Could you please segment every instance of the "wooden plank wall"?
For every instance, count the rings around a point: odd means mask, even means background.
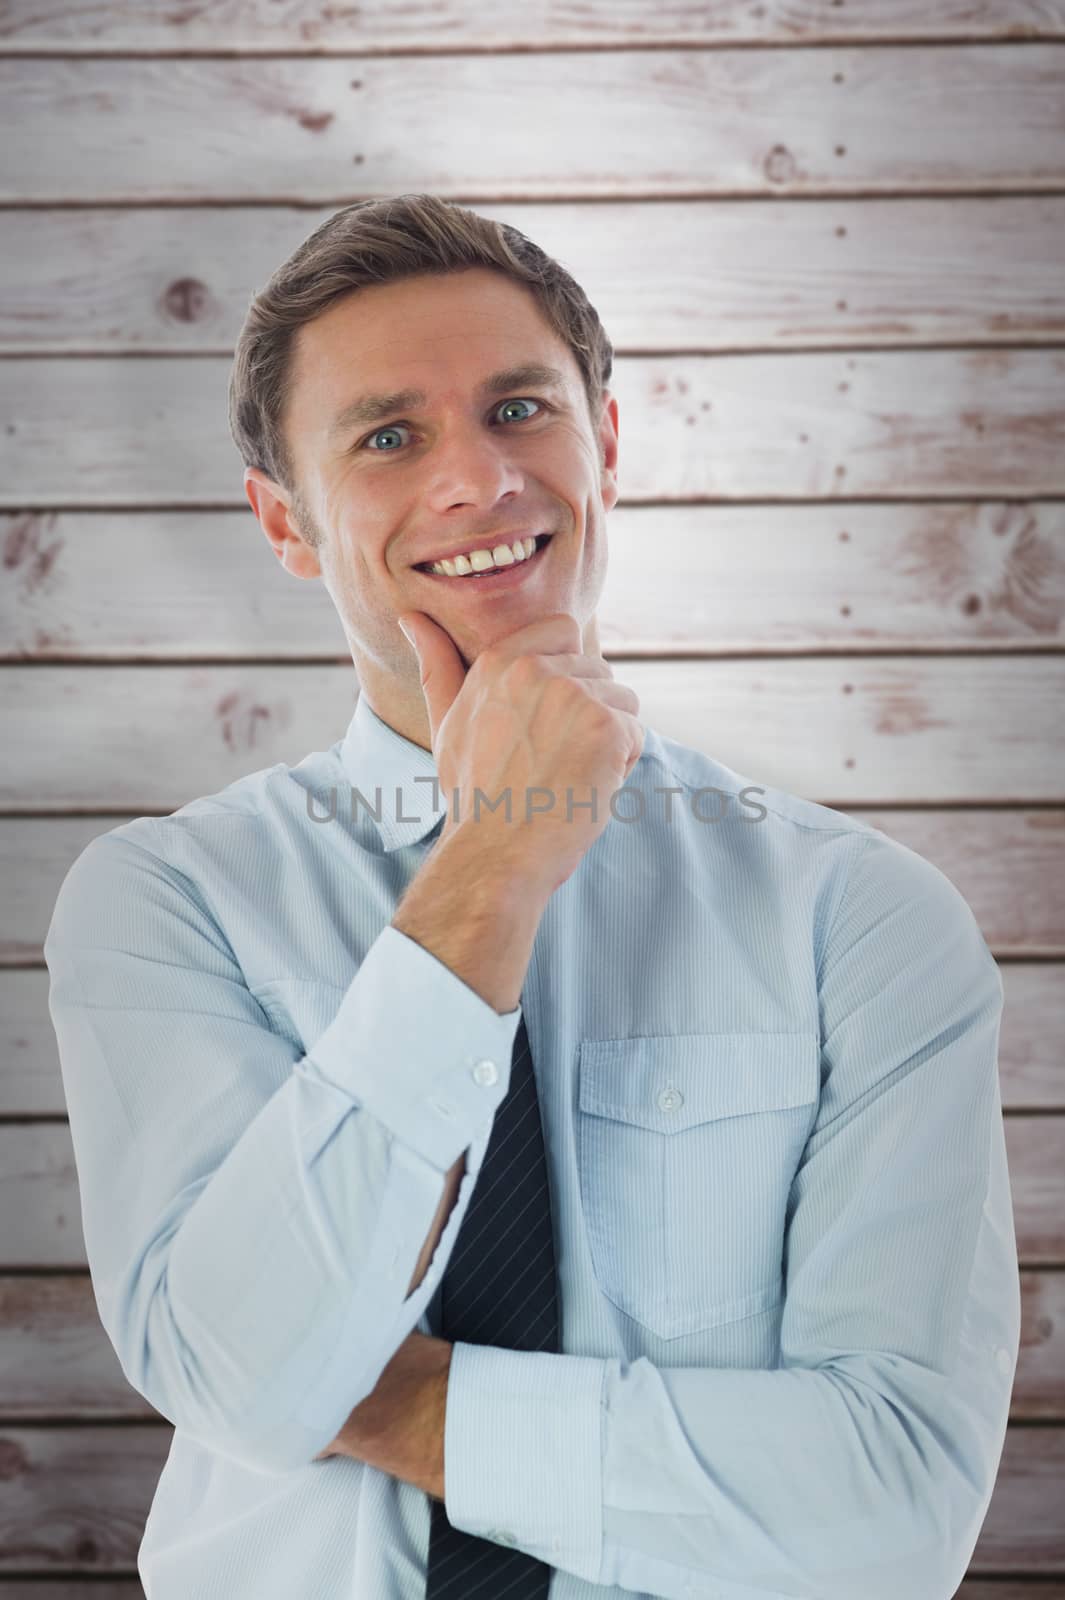
[[[563,260],[588,290],[616,344],[622,456],[600,635],[652,725],[765,780],[861,815],[943,867],[972,905],[1005,979],[1000,1068],[1023,1286],[1023,1342],[999,1482],[962,1593],[966,1600],[1065,1598],[1065,738],[1065,0],[762,0],[762,4],[425,0],[394,8],[244,0],[180,7],[126,0],[8,0],[0,9],[0,577],[2,765],[0,791],[0,1600],[135,1600],[137,1547],[171,1429],[126,1383],[95,1314],[40,946],[60,879],[87,839],[135,814],[164,813],[247,772],[331,743],[347,725],[356,685],[339,622],[322,587],[287,580],[248,509],[224,413],[231,350],[249,295],[323,217],[356,198],[428,189],[518,225]]]

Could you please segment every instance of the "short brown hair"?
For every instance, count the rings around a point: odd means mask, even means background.
[[[293,345],[298,330],[352,290],[422,274],[444,274],[481,266],[496,270],[530,289],[549,325],[572,352],[581,373],[593,427],[597,430],[613,363],[613,347],[584,291],[563,267],[517,229],[430,194],[409,194],[358,202],[335,213],[309,235],[253,298],[237,340],[229,387],[229,429],[246,466],[258,468],[300,502],[292,458],[282,427],[291,382]]]

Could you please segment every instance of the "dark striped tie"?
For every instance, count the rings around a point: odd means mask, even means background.
[[[498,1109],[474,1191],[434,1301],[439,1309],[439,1336],[450,1340],[527,1351],[560,1351],[554,1247],[546,1162],[536,1083],[523,1015],[516,1032],[508,1092]],[[524,1552],[452,1527],[443,1502],[432,1497],[426,1600],[545,1600],[553,1567]]]

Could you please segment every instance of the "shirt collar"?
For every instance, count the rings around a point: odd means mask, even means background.
[[[349,783],[364,797],[365,805],[358,803],[359,814],[369,817],[376,827],[386,853],[419,842],[438,829],[447,813],[447,798],[441,789],[438,804],[434,807],[434,781],[438,776],[434,755],[403,736],[375,713],[361,691],[339,754]]]

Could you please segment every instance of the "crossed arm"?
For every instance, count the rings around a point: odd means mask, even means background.
[[[384,1369],[372,1393],[356,1406],[336,1437],[314,1460],[340,1454],[361,1460],[444,1501],[444,1432],[448,1379],[453,1344],[413,1330]]]

